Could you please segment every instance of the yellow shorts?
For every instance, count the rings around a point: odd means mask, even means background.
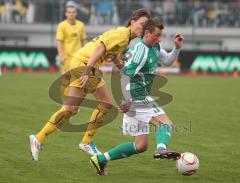
[[[64,74],[66,75],[65,78],[66,81],[64,83],[69,86],[67,87],[72,87],[83,88],[81,83],[80,81],[80,77],[81,77],[83,73],[86,68],[86,64],[84,62],[80,62],[77,58],[72,57],[72,58],[66,68],[68,72]],[[88,92],[94,92],[96,89],[101,87],[105,85],[105,81],[102,78],[102,74],[99,69],[100,68],[94,68],[90,74],[89,76],[89,80],[85,87],[84,88],[87,89]]]

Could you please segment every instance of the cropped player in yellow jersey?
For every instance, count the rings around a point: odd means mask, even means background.
[[[57,44],[57,48],[60,59],[60,62],[62,67],[61,69],[62,73],[65,73],[68,66],[70,60],[75,51],[79,49],[87,43],[87,38],[85,30],[85,26],[84,23],[76,19],[77,15],[77,11],[76,6],[74,3],[67,3],[66,6],[65,13],[66,19],[58,24],[56,35]]]
[[[93,142],[93,137],[96,133],[96,129],[100,126],[104,117],[112,107],[112,103],[110,95],[104,82],[95,72],[102,63],[109,55],[116,56],[125,50],[130,40],[136,37],[140,37],[141,35],[143,25],[150,17],[147,11],[140,9],[135,11],[134,11],[126,27],[120,27],[106,32],[97,38],[88,43],[82,48],[75,52],[69,64],[69,77],[68,96],[80,98],[84,98],[88,91],[92,92],[99,103],[98,105],[91,115],[90,122],[81,143],[79,145],[80,149],[92,155],[94,154],[98,154],[99,152]],[[30,135],[29,137],[32,159],[38,162],[40,149],[44,142],[45,138],[68,120],[79,111],[80,102],[73,105],[67,99],[60,109],[52,115],[45,126],[35,135]]]

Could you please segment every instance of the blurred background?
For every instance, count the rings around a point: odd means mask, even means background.
[[[181,54],[173,67],[169,68],[159,68],[160,72],[199,74],[211,74],[230,75],[237,76],[240,69],[240,50],[239,46],[240,38],[240,0],[231,0],[227,1],[221,0],[197,0],[193,1],[189,0],[124,0],[75,0],[78,11],[78,19],[84,22],[86,26],[87,34],[89,40],[107,30],[117,26],[125,25],[132,11],[139,8],[145,8],[155,17],[160,18],[165,26],[162,44],[169,51],[173,45],[173,35],[177,32],[183,33],[185,39],[185,43]],[[23,71],[49,71],[54,72],[58,70],[58,60],[55,37],[57,24],[64,19],[64,10],[67,0],[0,0],[0,65],[3,72],[10,70]]]

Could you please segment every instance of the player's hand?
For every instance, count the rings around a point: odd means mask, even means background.
[[[184,37],[180,34],[176,34],[174,39],[175,47],[178,49],[182,47],[184,41]]]
[[[117,59],[115,62],[116,67],[121,70],[122,69],[124,65],[124,61],[121,59]]]
[[[84,87],[87,83],[89,79],[89,76],[87,75],[82,75],[80,78],[81,86]]]
[[[63,65],[64,65],[65,61],[65,58],[61,58],[60,60],[60,64]]]
[[[129,100],[124,101],[118,108],[118,111],[122,113],[126,113],[129,109],[131,105],[131,101]]]

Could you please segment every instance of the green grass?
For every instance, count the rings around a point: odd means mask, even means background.
[[[26,183],[61,182],[139,182],[169,182],[239,182],[240,178],[240,162],[238,158],[240,157],[240,147],[239,143],[240,135],[239,131],[240,127],[240,102],[239,98],[240,92],[240,82],[239,78],[224,77],[207,77],[201,76],[193,78],[185,76],[167,76],[169,81],[161,90],[166,91],[174,96],[174,100],[169,104],[164,107],[168,114],[175,123],[177,127],[170,144],[170,148],[177,149],[183,152],[187,151],[194,152],[199,157],[200,163],[200,169],[195,175],[187,177],[181,175],[176,172],[175,164],[173,161],[163,160],[156,161],[151,157],[155,149],[154,134],[150,134],[150,145],[148,151],[142,154],[118,161],[110,162],[107,168],[110,176],[104,177],[100,177],[96,176],[95,171],[89,163],[89,159],[88,155],[81,152],[78,148],[79,141],[83,135],[82,133],[66,133],[58,131],[48,137],[41,155],[39,163],[31,161],[28,143],[28,135],[39,131],[53,112],[59,108],[59,105],[52,101],[48,95],[48,88],[58,75],[52,74],[5,73],[0,78],[0,171],[0,182],[22,182]],[[121,115],[119,115],[115,121],[100,129],[95,139],[100,150],[105,151],[122,142],[131,141],[131,137],[122,136],[119,127],[121,124]],[[84,109],[78,116],[74,117],[74,121],[86,121],[90,112],[88,109]]]

